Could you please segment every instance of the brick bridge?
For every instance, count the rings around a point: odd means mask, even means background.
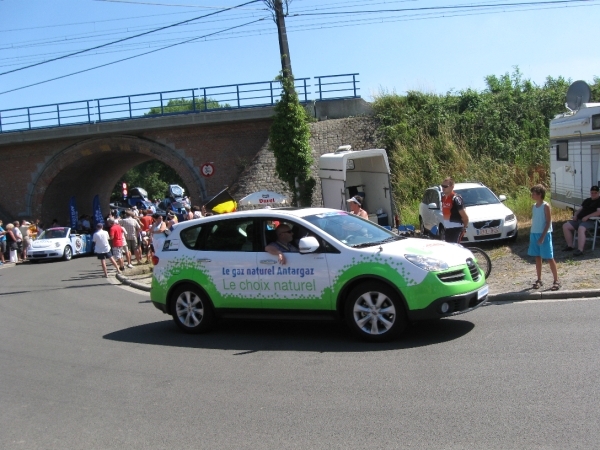
[[[272,171],[271,156],[264,155],[273,113],[272,107],[239,110],[204,112],[184,115],[137,119],[119,122],[110,122],[14,132],[0,135],[0,154],[3,162],[0,166],[0,217],[6,221],[21,218],[30,220],[40,218],[45,224],[56,218],[62,223],[68,223],[68,205],[70,197],[75,195],[79,213],[91,213],[93,197],[99,195],[104,215],[108,213],[110,195],[115,185],[127,170],[151,159],[157,159],[175,169],[184,181],[194,204],[207,200],[224,188],[235,184],[235,197],[239,199],[254,190],[274,188],[266,181],[274,177],[261,178],[255,172]],[[348,124],[337,126],[328,139],[326,123],[336,120],[326,120],[315,124],[321,131],[313,131],[312,146],[316,153],[335,150],[339,144],[353,144],[353,148],[360,148],[361,143],[354,142]],[[329,119],[360,115],[368,111],[368,104],[361,99],[323,101],[314,105],[312,112],[318,119]],[[212,163],[216,169],[211,177],[201,176],[200,169],[204,163]],[[372,130],[365,133],[371,135],[366,140],[372,140]]]

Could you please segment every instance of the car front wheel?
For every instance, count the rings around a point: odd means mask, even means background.
[[[352,290],[345,305],[345,315],[347,323],[353,333],[364,340],[372,342],[383,342],[393,339],[406,328],[407,321],[403,307],[397,294],[390,287],[378,282],[368,282],[360,285]]]
[[[71,247],[67,245],[64,250],[63,256],[63,260],[67,261],[71,260],[72,256],[72,252]]]
[[[427,232],[425,228],[425,226],[423,220],[421,216],[419,216],[419,228],[421,237],[422,237],[426,236]]]
[[[209,300],[200,291],[197,287],[186,285],[179,288],[173,293],[172,299],[172,316],[177,326],[186,333],[202,333],[208,331],[213,326],[214,318],[212,307]]]

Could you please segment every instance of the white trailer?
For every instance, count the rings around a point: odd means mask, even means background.
[[[347,200],[357,194],[364,198],[363,208],[368,212],[370,220],[383,226],[394,226],[395,210],[392,199],[390,179],[390,170],[386,151],[382,149],[373,149],[354,151],[348,146],[342,146],[335,152],[322,155],[319,160],[319,176],[321,181],[323,205],[325,207],[349,211]]]
[[[588,197],[591,186],[600,184],[600,103],[589,103],[589,89],[585,83],[577,81],[572,85],[567,96],[567,105],[571,110],[567,113],[556,116],[550,123],[550,156],[551,188],[551,201],[554,206],[565,209],[575,209]]]

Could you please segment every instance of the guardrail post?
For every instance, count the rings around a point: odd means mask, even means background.
[[[209,108],[207,108],[207,103],[206,88],[203,88],[203,95],[204,109],[205,111]]]
[[[163,102],[162,93],[158,94],[160,95],[161,111],[161,115],[164,114]]]
[[[274,103],[273,85],[273,84],[272,80],[271,82],[270,80],[270,91],[271,105],[275,104]]]
[[[131,100],[131,98],[132,97],[128,96],[129,113],[129,117],[132,118]]]
[[[236,85],[237,104],[237,107],[240,108],[240,102],[239,89],[239,85]]]
[[[322,91],[321,86],[322,88],[321,81],[321,77],[318,77],[318,81],[319,95],[319,100],[322,100]]]
[[[98,122],[101,122],[101,116],[100,103],[99,98],[97,101],[96,99],[97,105],[97,110],[98,118]]]
[[[2,120],[1,111],[0,114],[0,133],[2,133]]]
[[[90,100],[86,101],[87,108],[88,122],[89,124],[91,121],[90,110],[89,101]]]
[[[356,77],[353,73],[352,78],[353,76],[353,85],[354,97],[357,97],[356,82]]]
[[[308,101],[307,94],[308,94],[307,90],[308,91],[306,79],[303,80],[304,88],[304,93],[305,103],[309,102]]]
[[[60,118],[60,111],[58,103],[56,106],[57,114],[58,125],[60,126],[61,125]]]
[[[29,129],[31,129],[31,125],[30,112],[30,108],[27,108],[28,123]]]
[[[192,90],[193,106],[193,110],[195,113],[196,109],[196,105],[195,94],[194,90]]]

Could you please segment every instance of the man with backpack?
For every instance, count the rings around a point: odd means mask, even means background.
[[[454,180],[448,176],[441,184],[442,190],[442,210],[444,219],[445,241],[452,243],[460,243],[464,231],[468,226],[469,220],[464,207],[463,200],[461,196],[453,192],[454,184]]]

